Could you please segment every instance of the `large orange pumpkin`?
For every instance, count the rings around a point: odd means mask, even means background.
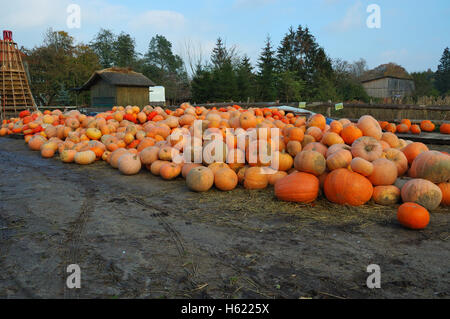
[[[303,151],[298,153],[294,160],[294,165],[296,170],[303,172],[310,173],[317,176],[321,175],[325,171],[326,167],[326,161],[324,157],[321,153],[314,151]]]
[[[251,167],[245,170],[244,183],[244,187],[247,189],[263,189],[267,187],[268,185],[268,176],[262,167]]]
[[[352,145],[351,151],[354,157],[360,157],[368,161],[372,162],[377,159],[381,157],[383,150],[382,146],[374,137],[365,136],[356,140]]]
[[[325,179],[324,188],[325,195],[329,201],[339,204],[347,204],[353,206],[359,206],[364,204],[371,199],[373,192],[373,187],[371,183],[368,179],[361,175],[344,168],[341,168],[330,172]]]
[[[308,119],[307,124],[308,127],[316,127],[321,128],[319,129],[323,131],[325,130],[326,122],[326,118],[321,114],[315,114]]]
[[[450,180],[450,156],[437,151],[427,151],[423,152],[416,157],[413,162],[410,169],[411,176],[418,178],[426,179],[434,183],[439,183],[446,182]]]
[[[181,165],[180,165],[173,163],[168,163],[163,165],[162,165],[159,172],[161,177],[166,180],[171,180],[179,176],[181,172]]]
[[[427,209],[416,203],[407,202],[403,204],[398,208],[397,217],[398,221],[404,226],[411,229],[423,229],[429,224],[430,218],[429,211],[428,213]]]
[[[401,190],[401,195],[404,202],[414,202],[421,205],[427,209],[430,210],[436,209],[440,204],[442,200],[442,192],[440,188],[436,185],[429,181],[424,179],[412,179],[403,186]]]
[[[345,127],[344,127],[342,131],[341,132],[341,136],[346,144],[351,145],[352,145],[354,141],[363,136],[363,134],[361,130],[357,127],[353,125],[349,125]]]
[[[315,176],[311,174],[300,172],[295,172],[277,181],[275,185],[275,196],[280,200],[292,202],[309,203],[313,202],[317,198],[319,191],[319,179]]]

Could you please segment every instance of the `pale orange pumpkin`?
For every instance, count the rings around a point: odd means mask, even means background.
[[[352,160],[352,154],[349,150],[342,149],[336,152],[335,152],[326,159],[326,163],[329,170],[331,171],[340,168],[347,168],[350,164]]]
[[[128,153],[128,151],[124,148],[120,148],[112,152],[109,163],[113,168],[118,168],[118,161],[121,156]]]
[[[158,160],[149,165],[146,165],[146,167],[153,175],[158,176],[160,175],[160,170],[163,165],[170,163],[171,162],[167,161]]]
[[[189,189],[196,192],[205,192],[209,190],[213,186],[214,182],[214,175],[212,171],[208,168],[203,166],[198,166],[200,167],[195,167],[190,170],[186,177],[186,183]]]
[[[375,138],[367,136],[363,136],[355,141],[352,145],[351,150],[353,157],[360,157],[371,162],[381,157],[383,150],[381,145]]]
[[[159,147],[153,146],[149,146],[151,147],[144,148],[139,154],[140,159],[142,164],[145,165],[151,164],[157,160],[158,160],[159,156],[159,151],[160,151]]]
[[[401,190],[401,196],[404,202],[414,202],[424,207],[429,210],[433,210],[437,208],[440,204],[442,200],[442,192],[440,188],[436,185],[428,180],[422,179],[412,179],[403,186]]]
[[[168,163],[161,166],[160,171],[159,173],[162,178],[166,180],[170,180],[174,179],[180,175],[181,171],[181,165],[180,165],[173,163]]]
[[[264,168],[258,167],[251,167],[245,170],[244,183],[244,187],[247,189],[263,189],[267,187],[268,185],[268,179],[267,175],[263,169]]]
[[[395,163],[397,167],[398,172],[398,176],[401,176],[405,174],[408,169],[408,161],[404,153],[397,149],[393,148],[388,148],[384,153],[384,157],[389,160]]]
[[[360,157],[356,157],[352,159],[351,164],[351,170],[362,175],[366,177],[371,175],[373,172],[374,168],[372,163]]]
[[[401,197],[401,193],[399,188],[393,185],[390,185],[386,186],[376,186],[374,189],[372,199],[373,199],[375,203],[386,206],[393,205],[399,202],[399,201]]]
[[[238,177],[236,173],[231,169],[227,167],[225,167],[218,169],[214,174],[214,184],[217,189],[224,191],[230,191],[237,187],[238,181]]]
[[[296,170],[303,172],[310,173],[317,176],[321,175],[325,171],[326,167],[326,161],[324,157],[321,153],[314,151],[303,151],[298,153],[294,160],[294,165]]]
[[[382,136],[382,130],[377,120],[372,117],[372,116],[368,115],[364,115],[359,119],[357,123],[357,127],[361,130],[364,136],[372,137],[376,139],[376,140],[380,140]]]
[[[394,184],[398,176],[398,172],[397,167],[393,162],[384,158],[380,158],[372,162],[373,166],[373,172],[368,178],[374,186],[385,186]]]
[[[121,173],[125,175],[134,175],[138,173],[141,169],[142,164],[138,155],[129,153],[127,152],[128,153],[122,155],[118,160],[118,168]]]
[[[82,165],[86,165],[94,163],[96,159],[96,155],[93,151],[89,150],[85,151],[79,152],[77,152],[74,157],[75,164],[76,163]]]

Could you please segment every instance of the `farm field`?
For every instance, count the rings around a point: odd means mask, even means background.
[[[0,298],[301,298],[449,298],[450,251],[449,210],[441,207],[432,211],[430,225],[423,231],[411,231],[400,226],[396,219],[397,206],[387,207],[370,203],[357,208],[333,204],[323,198],[310,205],[281,202],[276,199],[272,188],[249,191],[240,186],[230,193],[213,189],[206,193],[190,192],[181,177],[172,181],[165,181],[145,170],[135,176],[124,176],[102,161],[86,166],[65,164],[55,159],[45,159],[28,148],[22,139],[0,138],[0,145],[0,268]],[[83,288],[74,290],[65,289],[66,267],[71,264],[80,264]],[[380,265],[382,274],[381,289],[366,288],[367,268],[371,263]],[[450,146],[430,146],[430,149],[450,152]]]

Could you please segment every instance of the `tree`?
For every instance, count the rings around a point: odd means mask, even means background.
[[[237,80],[238,94],[240,101],[245,101],[248,99],[254,98],[255,90],[255,77],[253,73],[253,68],[248,57],[244,56],[238,66],[237,71]]]
[[[90,47],[83,44],[74,44],[74,39],[63,31],[54,31],[49,29],[46,34],[42,45],[31,50],[24,50],[29,68],[31,89],[38,104],[47,106],[62,101],[66,104],[75,104],[77,94],[69,89],[79,87],[90,77],[93,72],[99,68],[99,61],[97,56]],[[70,99],[66,98],[68,93]]]
[[[299,79],[295,73],[291,71],[285,71],[278,74],[278,82],[277,80],[278,85],[279,99],[286,102],[295,101],[301,101],[304,93],[305,83],[303,80]]]
[[[411,75],[414,81],[415,85],[415,96],[417,97],[432,96],[437,96],[439,95],[439,91],[435,88],[435,74],[429,69],[425,72],[417,72],[411,73]]]
[[[366,102],[369,102],[370,98],[363,87],[359,79],[364,72],[366,63],[363,59],[357,61],[352,63],[339,59],[333,61],[333,68],[335,77],[336,97],[338,99],[341,101],[349,101],[358,100]]]
[[[275,101],[277,97],[276,84],[276,72],[275,74],[276,61],[274,55],[275,52],[273,51],[270,37],[268,36],[266,40],[266,43],[260,56],[257,64],[259,69],[258,76],[258,96],[260,100],[267,101]]]
[[[210,67],[199,64],[196,69],[191,82],[192,96],[194,102],[199,103],[210,102],[212,97],[212,73]]]
[[[100,29],[100,30],[92,41],[91,40],[90,46],[95,53],[96,53],[99,58],[100,63],[103,68],[109,68],[113,65],[115,60],[114,55],[115,54],[114,45],[116,42],[116,36],[110,30],[104,29]]]
[[[121,32],[121,33],[114,42],[113,48],[114,56],[114,66],[121,67],[132,67],[136,61],[137,55],[135,49],[135,40],[128,34]]]
[[[442,95],[450,94],[450,51],[448,47],[447,47],[444,51],[437,69],[435,77],[436,83],[435,81],[436,87]]]
[[[176,73],[182,71],[183,66],[183,62],[180,56],[173,54],[172,49],[172,44],[165,37],[160,35],[156,35],[156,36],[152,38],[150,42],[148,51],[145,56],[148,63],[158,67],[162,72],[167,72]]]

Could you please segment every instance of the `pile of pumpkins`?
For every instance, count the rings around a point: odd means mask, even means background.
[[[362,116],[356,124],[347,119],[334,120],[329,125],[323,115],[315,114],[308,119],[278,109],[260,108],[243,109],[237,105],[221,108],[208,109],[183,103],[178,109],[172,110],[148,106],[141,109],[137,106],[115,107],[94,117],[85,115],[75,110],[63,113],[59,110],[30,113],[24,110],[19,117],[4,121],[0,134],[22,133],[30,149],[41,153],[43,158],[53,158],[57,152],[62,162],[86,165],[99,160],[105,161],[125,175],[138,174],[143,167],[155,175],[169,181],[182,175],[191,191],[204,192],[214,187],[223,191],[231,191],[240,184],[247,189],[264,189],[270,185],[274,186],[275,195],[279,200],[303,203],[312,203],[322,194],[331,202],[344,205],[360,206],[371,200],[380,205],[393,205],[404,202],[398,210],[398,220],[408,228],[419,229],[426,227],[429,221],[429,211],[435,210],[440,205],[450,205],[450,155],[444,152],[429,150],[425,144],[403,140],[388,130],[386,126],[369,115]],[[222,143],[223,155],[221,159],[204,157],[202,163],[195,163],[179,161],[180,155],[193,154],[196,147],[201,147],[200,151],[217,142]],[[225,138],[219,142],[200,136],[201,146],[191,144],[195,137],[188,142],[183,139],[186,133],[193,137],[195,120],[201,120],[201,132],[211,132]],[[254,163],[249,161],[250,144],[258,142],[252,152],[267,152],[277,159],[277,165],[259,160]],[[257,141],[246,138],[244,144],[238,142],[238,135],[256,131]],[[280,135],[261,135],[262,130],[278,128]],[[402,124],[412,129],[411,123],[404,120]],[[230,138],[228,128],[234,129]]]
[[[425,132],[434,132],[436,129],[436,125],[432,121],[428,120],[424,120],[417,124],[412,124],[411,120],[407,119],[402,119],[400,124],[390,123],[386,121],[379,121],[380,126],[384,131],[394,133],[408,133],[420,135],[422,131]],[[439,132],[442,134],[450,134],[450,123],[443,123],[439,128]]]

